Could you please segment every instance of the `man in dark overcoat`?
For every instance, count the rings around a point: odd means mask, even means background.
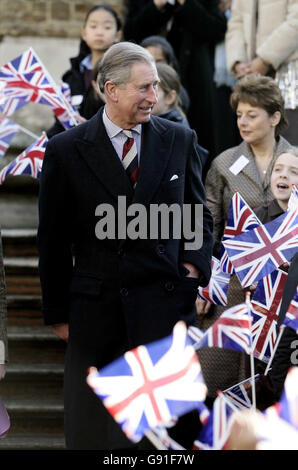
[[[89,366],[101,368],[133,347],[159,339],[170,334],[177,321],[182,319],[188,326],[195,323],[195,303],[198,285],[204,286],[209,282],[212,247],[212,218],[205,204],[205,194],[201,179],[201,167],[195,132],[180,125],[151,115],[152,108],[157,100],[158,75],[152,56],[140,46],[123,42],[112,46],[103,58],[99,75],[99,85],[106,98],[106,105],[90,120],[52,138],[47,145],[42,171],[39,202],[40,216],[38,238],[44,322],[53,326],[55,334],[67,341],[65,372],[65,424],[66,444],[68,449],[119,449],[132,446],[85,382]],[[175,217],[171,219],[169,213],[168,236],[152,223],[150,211],[163,203],[166,207],[176,205]],[[182,216],[184,206],[189,208],[180,222],[176,220],[180,207]],[[179,224],[187,227],[177,236]]]

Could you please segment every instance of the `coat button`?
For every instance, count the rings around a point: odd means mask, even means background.
[[[165,289],[170,292],[171,291],[175,290],[174,289],[174,284],[171,282],[166,282],[165,285]]]
[[[158,254],[164,254],[165,252],[165,246],[163,244],[159,244],[158,246],[157,244],[157,250]]]
[[[118,255],[121,259],[124,255],[124,251],[121,247],[118,251]]]
[[[128,294],[128,290],[125,288],[121,288],[120,290],[120,294],[123,296],[127,296]]]

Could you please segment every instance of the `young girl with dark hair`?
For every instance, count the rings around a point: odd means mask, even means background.
[[[75,57],[70,59],[71,68],[65,72],[61,80],[69,84],[71,92],[73,104],[78,107],[79,112],[83,118],[88,119],[94,115],[103,103],[94,92],[92,84],[93,70],[107,49],[112,45],[121,39],[121,21],[117,13],[110,7],[106,5],[96,5],[89,10],[86,16],[81,32],[81,37],[79,49],[79,54]],[[47,132],[49,138],[65,129],[61,125],[56,119],[55,125]]]

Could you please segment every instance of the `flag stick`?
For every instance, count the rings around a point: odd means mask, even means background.
[[[264,373],[265,377],[268,373],[273,360],[275,354],[279,343],[282,335],[285,328],[285,325],[281,325],[279,332],[279,334],[276,341],[274,345],[274,348],[268,364],[267,365],[266,369]]]
[[[145,434],[145,435],[150,442],[159,450],[168,450],[168,449],[154,433],[150,430],[148,430]]]
[[[36,140],[40,137],[36,135],[27,129],[22,126],[18,124],[17,124],[20,130],[31,137],[35,140]]]
[[[25,133],[31,137],[35,140],[37,140],[39,137],[30,131],[19,124],[14,122],[14,121],[9,120],[18,126],[19,130],[20,130]],[[0,119],[4,118],[5,119],[10,119],[5,116],[5,115],[1,113],[0,115]]]
[[[250,319],[250,359],[251,375],[252,395],[252,408],[256,410],[256,398],[255,379],[255,375],[254,358],[252,344],[252,326],[253,320],[252,316],[250,299],[251,293],[247,290],[245,300],[247,305]]]

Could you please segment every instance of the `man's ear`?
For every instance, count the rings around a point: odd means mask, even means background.
[[[107,81],[105,84],[105,91],[108,98],[115,103],[118,102],[118,87],[115,83],[111,81]]]

